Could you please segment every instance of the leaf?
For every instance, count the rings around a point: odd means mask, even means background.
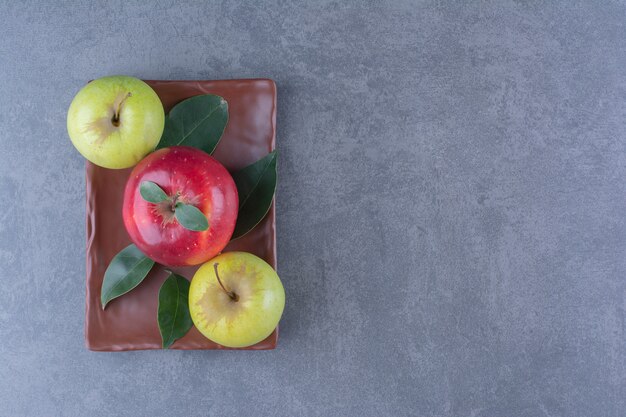
[[[116,255],[106,269],[101,289],[101,298],[102,308],[105,309],[106,305],[112,300],[130,291],[143,281],[155,263],[154,261],[145,255],[133,244],[131,244]]]
[[[163,130],[162,136],[156,148],[157,149],[163,148],[176,145],[183,136],[182,127],[178,122],[172,120],[169,114],[165,116],[164,132]]]
[[[175,213],[176,218],[181,225],[187,229],[194,231],[203,231],[207,230],[209,226],[208,221],[204,213],[194,206],[180,202],[176,204]]]
[[[271,206],[275,191],[277,182],[276,159],[278,152],[274,151],[265,157],[233,174],[233,178],[237,187],[239,198],[239,211],[237,221],[232,239],[236,239],[244,235],[254,228],[265,216],[268,212]]]
[[[210,154],[214,151],[222,136],[228,121],[228,104],[221,96],[207,94],[195,96],[178,103],[169,113],[165,121],[164,131],[157,149],[178,145],[191,146],[202,150]]]
[[[167,195],[156,183],[149,181],[143,181],[140,186],[140,193],[143,199],[149,202],[154,203],[159,203],[168,199]]]
[[[162,348],[168,348],[178,339],[184,336],[193,325],[189,310],[188,301],[188,297],[190,284],[187,279],[177,274],[171,273],[161,286],[158,297],[158,321],[159,329],[162,339]]]

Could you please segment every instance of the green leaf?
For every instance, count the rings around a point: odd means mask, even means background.
[[[104,278],[101,289],[101,298],[102,308],[105,309],[106,305],[113,299],[118,297],[130,291],[138,285],[147,275],[155,263],[155,262],[142,253],[133,243],[115,255],[105,272]]]
[[[208,221],[204,213],[195,206],[178,202],[175,207],[175,217],[181,225],[187,229],[194,231],[203,231],[207,230],[209,226]]]
[[[169,114],[165,116],[164,132],[163,130],[162,136],[156,148],[157,149],[163,148],[174,145],[178,144],[183,136],[182,127],[177,121],[172,121]]]
[[[162,346],[164,349],[168,348],[178,339],[184,336],[193,325],[189,310],[188,301],[188,297],[190,284],[187,279],[177,274],[171,273],[161,286],[158,297],[158,321],[159,329],[162,339]]]
[[[198,95],[185,100],[177,104],[169,113],[165,121],[164,132],[158,145],[157,149],[178,145],[191,146],[212,154],[222,136],[228,121],[228,104],[222,97],[215,95]]]
[[[140,193],[143,199],[149,202],[154,203],[159,203],[168,199],[167,195],[156,183],[149,181],[143,181],[140,186]]]
[[[254,228],[265,216],[268,212],[271,206],[275,191],[277,182],[276,160],[277,152],[275,151],[254,163],[233,174],[233,178],[237,187],[239,198],[239,209],[237,221],[232,239],[238,238],[244,235]]]

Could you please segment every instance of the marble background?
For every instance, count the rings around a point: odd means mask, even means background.
[[[588,2],[556,1],[221,1],[209,2],[71,1],[45,2],[0,0],[0,202],[0,375],[0,415],[5,416],[550,416],[626,416],[626,4],[622,1]],[[158,351],[96,354],[84,348],[84,161],[70,144],[65,127],[66,110],[74,94],[90,78],[122,73],[150,79],[210,79],[268,77],[278,82],[279,187],[277,192],[279,271],[288,294],[278,350],[269,352]]]

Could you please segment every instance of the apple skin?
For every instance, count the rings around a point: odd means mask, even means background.
[[[263,340],[271,334],[278,324],[284,309],[285,293],[280,279],[272,267],[259,257],[246,252],[228,252],[220,255],[201,266],[192,279],[189,292],[189,308],[194,325],[207,338],[221,345],[236,348],[253,345]],[[215,274],[214,263],[218,263],[218,274],[224,287],[237,295],[238,299],[234,301],[220,285]]]
[[[136,78],[125,76],[110,76],[91,81],[77,93],[70,106],[67,117],[67,127],[70,138],[75,147],[86,159],[101,167],[118,169],[132,167],[157,146],[163,132],[165,116],[162,103],[153,89],[144,82]]]
[[[174,146],[156,151],[144,158],[132,171],[125,187],[123,206],[123,218],[126,229],[133,243],[146,255],[160,264],[172,266],[187,266],[200,264],[220,253],[229,242],[235,227],[238,211],[238,196],[236,186],[232,177],[223,165],[206,153],[195,148],[183,146]],[[179,194],[178,201],[196,206],[208,218],[209,228],[205,231],[192,231],[179,224],[170,208],[169,202],[155,204],[144,200],[140,193],[140,186],[143,181],[151,181],[157,184],[170,196]]]

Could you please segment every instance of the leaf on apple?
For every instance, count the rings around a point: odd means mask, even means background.
[[[222,136],[228,121],[228,103],[220,96],[208,94],[195,96],[178,103],[166,116],[164,130],[157,149],[178,145],[195,147],[212,155]]]
[[[130,291],[142,282],[155,263],[154,261],[145,255],[133,244],[131,244],[116,255],[106,269],[101,289],[101,300],[102,308],[105,309],[107,304],[112,300]]]
[[[187,229],[194,231],[203,231],[207,230],[209,226],[208,221],[203,212],[196,207],[192,205],[180,202],[175,205],[175,216],[180,225]]]
[[[159,329],[162,339],[162,347],[165,349],[169,348],[176,340],[184,336],[193,325],[192,319],[189,311],[188,300],[190,284],[187,279],[177,274],[171,273],[169,277],[163,283],[159,291],[158,302],[158,321]]]
[[[232,239],[236,239],[244,235],[254,228],[265,216],[268,212],[271,206],[275,191],[277,182],[277,172],[276,168],[277,156],[277,151],[274,151],[265,157],[235,173],[232,175],[237,187],[239,198],[239,210],[236,224]]]
[[[168,195],[155,183],[150,181],[143,181],[140,186],[140,193],[143,199],[149,202],[154,203],[159,203],[164,201],[168,199]]]

